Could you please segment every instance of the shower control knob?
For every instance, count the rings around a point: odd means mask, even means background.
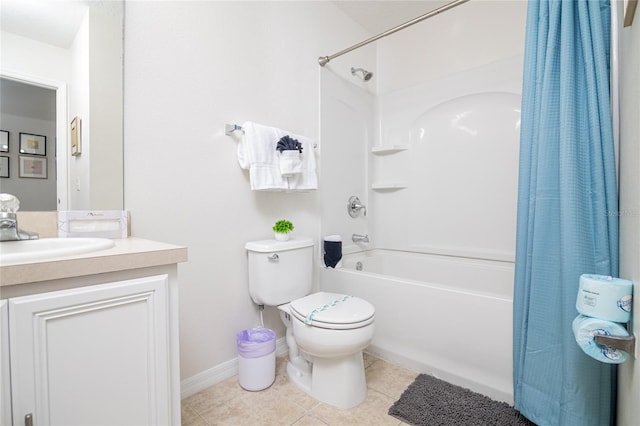
[[[365,217],[366,215],[366,206],[362,204],[358,197],[354,196],[351,196],[348,201],[347,208],[348,213],[352,218],[356,218],[360,214],[360,210],[362,210]]]

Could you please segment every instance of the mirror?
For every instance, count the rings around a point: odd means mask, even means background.
[[[26,84],[3,77],[0,81],[0,120],[4,142],[1,151],[4,170],[2,170],[1,192],[15,194],[20,200],[22,209],[44,211],[57,210],[56,166],[55,144],[56,140],[56,91],[46,88]]]
[[[0,178],[3,193],[7,189],[17,190],[16,196],[21,200],[21,211],[42,210],[42,203],[32,202],[41,199],[42,191],[54,191],[46,196],[54,202],[45,209],[58,210],[123,210],[123,72],[123,1],[77,1],[53,2],[46,0],[4,0],[0,3],[2,56],[0,75],[5,83],[21,83],[32,86],[31,91],[44,88],[55,93],[55,123],[52,137],[42,138],[43,134],[35,124],[19,120],[13,124],[3,118],[11,115],[22,114],[28,107],[20,103],[30,97],[25,95],[20,101],[5,102],[3,89],[1,130],[9,130],[9,149],[0,155],[9,166],[9,178]],[[71,155],[72,121],[77,130],[81,150]],[[42,167],[48,165],[46,173],[40,169],[28,171],[26,167]],[[32,147],[41,143],[47,150]],[[24,135],[38,136],[30,139]],[[11,124],[12,130],[4,129]],[[20,111],[11,111],[14,106]]]

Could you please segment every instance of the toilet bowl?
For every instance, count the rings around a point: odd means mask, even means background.
[[[346,295],[333,293],[319,292],[280,306],[281,316],[287,328],[287,342],[290,348],[290,358],[287,368],[289,379],[301,389],[320,401],[339,408],[352,408],[363,402],[367,394],[362,351],[370,344],[374,333],[374,307],[364,300]]]
[[[248,253],[249,279],[249,294],[257,305],[277,306],[282,320],[286,326],[286,341],[289,348],[289,360],[287,366],[287,375],[294,384],[317,400],[339,408],[351,408],[363,402],[367,393],[362,352],[370,343],[373,337],[375,308],[368,302],[359,298],[337,293],[319,292],[310,294],[313,280],[313,241],[309,237],[285,241],[266,240],[249,242],[245,245]]]

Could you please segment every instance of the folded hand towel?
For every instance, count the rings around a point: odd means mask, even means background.
[[[297,152],[302,153],[303,148],[301,143],[297,140],[292,138],[288,135],[286,135],[279,140],[277,144],[276,150],[282,153],[283,151],[288,150],[299,151]]]
[[[285,150],[278,154],[279,160],[279,167],[281,175],[287,177],[294,175],[302,172],[302,164],[301,153],[296,150]]]
[[[301,138],[295,137],[302,143],[302,152],[300,155],[301,164],[300,168],[300,172],[288,177],[289,189],[297,191],[305,191],[318,189],[318,183],[316,171],[316,165],[313,144],[308,138]]]

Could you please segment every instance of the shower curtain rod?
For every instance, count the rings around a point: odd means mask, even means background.
[[[468,2],[470,0],[456,0],[443,6],[390,29],[368,39],[329,56],[322,56],[318,58],[319,65],[324,67],[329,61],[335,58],[382,38],[429,18],[453,8],[461,4]]]

